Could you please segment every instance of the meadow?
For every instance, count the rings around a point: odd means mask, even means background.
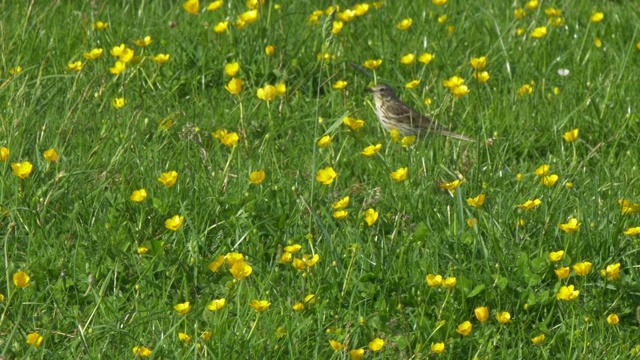
[[[638,160],[640,153],[640,5],[632,1],[502,1],[393,0],[366,3],[317,1],[30,1],[0,1],[0,222],[4,269],[0,289],[0,359],[132,358],[211,359],[619,359],[640,357],[640,171]],[[391,84],[401,100],[475,142],[434,135],[419,139],[385,131],[378,122],[372,97],[364,90],[378,83]]]

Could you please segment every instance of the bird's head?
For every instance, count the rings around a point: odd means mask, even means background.
[[[375,98],[384,99],[392,99],[396,98],[396,96],[393,90],[389,85],[385,84],[379,84],[367,89],[366,90],[366,91],[372,94]]]

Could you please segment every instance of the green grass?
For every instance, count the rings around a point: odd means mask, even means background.
[[[460,0],[439,7],[430,2],[392,1],[348,22],[338,35],[330,35],[326,14],[314,25],[305,24],[313,10],[327,8],[331,2],[295,1],[263,4],[257,20],[240,31],[232,23],[247,9],[242,2],[227,1],[218,11],[189,15],[180,4],[166,1],[43,2],[3,1],[0,6],[0,145],[10,149],[10,157],[0,164],[0,196],[4,278],[0,285],[0,358],[132,358],[134,346],[147,346],[155,358],[291,358],[349,359],[351,349],[365,348],[365,358],[420,359],[436,357],[456,359],[631,358],[640,344],[637,308],[640,304],[638,237],[623,232],[640,224],[637,214],[622,215],[618,199],[640,202],[640,119],[637,108],[639,74],[640,8],[631,1],[544,3],[521,20],[514,17],[515,6]],[[430,136],[408,148],[392,140],[376,120],[372,98],[363,90],[374,83],[373,73],[356,69],[368,59],[384,59],[375,80],[391,84],[404,102],[479,141],[472,143]],[[215,273],[207,266],[221,255],[242,252],[253,273],[236,281],[225,264]],[[108,72],[116,60],[108,51],[123,42],[143,58],[117,77]],[[280,260],[286,245],[301,244],[302,249],[292,257],[318,253],[319,262],[303,272]],[[228,93],[224,64],[239,61],[243,90],[237,97]],[[594,264],[589,275],[559,280],[553,269],[585,261]],[[441,83],[455,74],[465,79],[471,93],[456,100]],[[256,97],[258,87],[285,82],[287,93],[267,103]],[[490,81],[479,85],[468,61],[487,55]],[[554,187],[543,186],[533,170],[546,163],[559,178]],[[240,142],[231,149],[210,134],[219,129],[239,132]],[[454,289],[427,286],[427,273],[457,278]],[[400,65],[402,54],[434,53],[431,64]],[[315,180],[317,170],[330,166],[338,173],[334,183],[325,186]],[[331,204],[349,195],[348,218],[336,221]],[[34,172],[22,180],[12,174],[12,163],[31,161]],[[550,26],[544,8],[562,6],[563,26]],[[581,293],[572,301],[555,298],[563,285],[574,285]],[[165,188],[156,179],[171,169],[179,173],[175,187]],[[166,230],[164,221],[178,213],[186,219],[179,231]],[[573,216],[583,224],[576,233],[566,234],[558,228]],[[620,280],[610,281],[600,270],[620,262]],[[341,123],[346,113],[366,123],[356,132]],[[359,154],[367,145],[383,143],[381,153],[369,159]],[[28,287],[18,288],[12,278],[21,269],[32,278]],[[389,174],[402,166],[410,169],[407,181],[396,183]],[[465,178],[454,194],[439,189],[439,183]],[[249,174],[263,168],[267,178],[260,186],[249,183]],[[313,293],[317,301],[298,313],[291,307]],[[488,306],[490,319],[482,325],[474,315],[474,308]],[[542,204],[533,211],[518,210],[517,205],[538,197]],[[371,228],[364,223],[364,212],[372,207],[380,216]],[[254,299],[270,301],[270,307],[260,314],[248,305]],[[105,50],[99,60],[85,60],[81,54],[97,47]],[[473,330],[466,338],[455,332],[459,323],[471,321]],[[145,188],[149,195],[142,203],[130,201],[132,191]],[[226,305],[219,311],[206,310],[210,301],[225,297]],[[27,334],[36,332],[44,338],[40,347],[27,344]],[[530,30],[547,24],[547,37],[531,39]],[[170,61],[160,67],[149,57],[161,53],[170,54]],[[229,32],[217,35],[211,26],[229,19]],[[486,194],[485,204],[475,209],[465,199]],[[561,134],[579,127],[579,140],[568,143]],[[60,156],[54,163],[44,159],[42,153],[54,147]],[[333,137],[328,148],[319,148],[315,142],[326,133]],[[188,300],[193,308],[181,316],[173,306]],[[406,31],[396,30],[396,24],[410,16],[414,24]],[[512,323],[498,324],[496,313],[508,310]],[[132,42],[149,34],[154,40],[144,49]],[[386,343],[378,353],[367,348],[375,337]],[[80,60],[85,64],[80,72],[69,71],[66,64]],[[561,262],[550,262],[548,253],[564,249]],[[519,96],[517,89],[533,82],[533,94]],[[594,10],[606,14],[601,23],[588,20]],[[117,96],[128,101],[120,110],[110,105]],[[445,352],[436,356],[430,346],[445,342]],[[345,90],[331,89],[336,80],[349,81]],[[98,19],[110,25],[100,32],[91,27]],[[329,339],[347,345],[345,350],[333,351]],[[419,87],[408,91],[403,84],[420,78]],[[606,317],[615,312],[621,321],[609,326]],[[336,56],[330,61],[317,60],[324,51]],[[158,125],[161,119],[174,120],[168,130]],[[542,333],[546,340],[535,346],[531,339]],[[276,47],[274,56],[264,54],[267,44]],[[178,332],[193,337],[189,343],[179,340]],[[468,218],[477,218],[477,226],[467,227]],[[593,45],[597,35],[603,47]]]

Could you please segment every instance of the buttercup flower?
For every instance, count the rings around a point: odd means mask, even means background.
[[[517,205],[518,208],[525,210],[530,210],[534,209],[541,204],[541,200],[539,199],[535,199],[533,200],[528,200],[521,204]]]
[[[559,279],[567,279],[569,276],[570,272],[570,268],[568,267],[561,267],[559,268],[554,270]]]
[[[411,26],[413,22],[414,21],[410,18],[405,18],[407,19],[404,19],[395,26],[400,30],[408,30]]]
[[[368,69],[373,70],[377,69],[382,63],[382,59],[378,59],[376,60],[367,60],[364,62],[364,66]]]
[[[448,0],[432,0],[432,2],[433,4],[438,6],[442,6],[446,4]]]
[[[134,190],[132,193],[130,197],[130,200],[136,202],[141,202],[145,200],[147,196],[147,193],[145,189],[143,188],[144,189]]]
[[[411,65],[414,63],[415,59],[415,54],[411,53],[401,56],[400,63],[404,65]]]
[[[344,25],[344,22],[342,21],[336,21],[338,20],[334,21],[333,22],[331,30],[331,31],[334,35],[339,33],[342,29]]]
[[[545,37],[547,34],[547,27],[545,26],[541,26],[533,29],[530,34],[532,38],[540,39],[541,38]]]
[[[627,215],[628,215],[640,212],[640,204],[636,203],[632,204],[631,202],[627,200],[622,199],[617,202],[622,206],[621,210],[622,214]]]
[[[563,257],[565,252],[563,251],[565,250],[558,250],[560,251],[550,252],[548,256],[548,257],[550,261],[555,262],[562,260]]]
[[[543,343],[545,339],[545,335],[543,334],[537,336],[532,338],[531,341],[532,341],[534,345],[539,345]]]
[[[10,154],[10,150],[6,147],[2,146],[4,147],[0,147],[0,161],[5,161],[9,158]]]
[[[359,348],[361,349],[353,349],[349,352],[351,360],[359,360],[363,359],[365,352],[363,348]]]
[[[265,54],[268,56],[273,56],[275,53],[275,47],[273,45],[269,45],[265,47]]]
[[[199,0],[188,0],[183,3],[183,7],[188,13],[193,15],[198,14],[198,13],[200,9]]]
[[[452,191],[450,192],[454,193],[455,191],[455,189],[461,185],[462,185],[463,181],[464,180],[454,180],[454,181],[446,183],[439,183],[438,185],[440,189]]]
[[[429,287],[437,287],[441,285],[443,279],[441,275],[428,274],[426,277],[426,281]]]
[[[433,353],[440,354],[444,352],[445,350],[445,343],[441,342],[430,345],[431,346],[431,350]]]
[[[345,116],[343,120],[343,123],[353,130],[356,131],[363,127],[364,125],[364,121],[359,119],[357,120],[354,118],[349,116]]]
[[[481,207],[484,203],[485,199],[485,194],[480,194],[474,198],[469,198],[466,200],[468,204],[472,206],[477,208]]]
[[[363,155],[367,157],[371,157],[375,155],[381,150],[382,146],[382,144],[377,144],[375,145],[371,145],[366,147],[360,154]]]
[[[572,233],[578,231],[580,227],[582,224],[575,218],[573,217],[568,220],[568,222],[563,224],[559,224],[558,226],[563,232],[568,233]]]
[[[292,253],[295,253],[301,250],[302,246],[298,244],[294,244],[292,245],[286,246],[284,247],[284,251]]]
[[[125,106],[126,105],[126,101],[125,98],[121,97],[117,97],[112,99],[111,104],[115,109],[119,109]]]
[[[483,83],[487,82],[490,78],[490,76],[488,72],[486,71],[482,71],[478,72],[474,72],[473,76],[479,83]]]
[[[335,171],[332,167],[326,167],[326,168],[318,170],[318,172],[316,178],[317,181],[325,185],[330,185],[335,179],[337,175]]]
[[[319,147],[324,148],[328,147],[331,142],[332,139],[330,135],[325,135],[317,141],[318,148]]]
[[[215,25],[213,27],[214,32],[221,34],[226,32],[227,31],[229,22],[227,21],[223,21],[219,22]]]
[[[474,313],[477,319],[482,323],[486,322],[488,320],[489,316],[489,308],[485,306],[483,307],[477,307],[474,309]]]
[[[237,145],[239,141],[239,137],[238,133],[234,132],[230,132],[225,134],[224,134],[220,140],[222,144],[228,147],[233,147]]]
[[[594,23],[598,23],[602,21],[604,18],[604,14],[603,12],[599,12],[595,11],[597,12],[593,12],[590,17],[590,21]]]
[[[511,322],[511,317],[510,313],[505,311],[506,312],[498,312],[496,315],[496,319],[497,319],[499,323],[504,324]]]
[[[620,272],[620,263],[614,263],[616,264],[608,265],[605,270],[605,274],[609,280],[614,281],[619,279],[620,277],[619,270]]]
[[[206,8],[207,11],[215,11],[221,8],[223,4],[223,0],[217,0],[209,3]]]
[[[250,265],[243,261],[236,261],[230,268],[229,270],[233,277],[237,280],[241,280],[247,277],[251,274],[253,269]]]
[[[473,326],[469,321],[465,321],[457,326],[456,332],[464,337],[464,336],[468,336],[471,333]]]
[[[263,312],[267,310],[271,304],[271,303],[266,300],[259,300],[253,299],[255,300],[252,300],[249,306],[253,308],[258,312]]]
[[[240,20],[246,24],[250,24],[256,21],[258,17],[258,11],[255,9],[240,14],[239,19]]]
[[[259,171],[254,171],[250,173],[249,177],[249,181],[250,183],[255,185],[259,185],[265,180],[266,176],[264,170],[257,170]]]
[[[29,286],[30,284],[30,276],[25,273],[25,272],[21,270],[13,274],[13,284],[19,288],[25,288]]]
[[[338,220],[341,220],[347,217],[348,216],[348,212],[344,210],[338,210],[333,213],[333,217]]]
[[[337,80],[332,86],[333,89],[338,90],[343,90],[348,84],[348,82],[343,80]]]
[[[640,234],[640,227],[631,227],[624,231],[624,234],[630,236],[636,235]]]
[[[75,62],[69,62],[67,66],[68,70],[75,72],[79,72],[83,68],[83,64],[82,61],[77,61]]]
[[[27,335],[27,338],[26,343],[31,346],[40,347],[43,340],[43,338],[39,333],[35,332],[32,332]]]
[[[334,351],[341,351],[345,349],[346,349],[347,346],[338,342],[338,341],[333,340],[329,340],[330,345]]]
[[[178,334],[178,338],[179,340],[184,342],[187,343],[191,341],[192,337],[184,333],[180,332]]]
[[[233,77],[239,72],[240,66],[238,62],[231,62],[233,63],[228,63],[224,65],[224,71],[228,76]]]
[[[13,173],[15,176],[21,179],[25,179],[30,176],[31,172],[32,172],[33,166],[30,162],[26,161],[19,163],[12,163],[11,165]]]
[[[457,283],[457,279],[454,277],[446,277],[442,282],[442,286],[448,289],[450,289],[455,288],[455,287]]]
[[[216,272],[217,272],[220,267],[221,266],[222,266],[225,260],[225,256],[224,255],[220,255],[217,259],[212,262],[208,264],[208,267],[211,271]]]
[[[541,184],[542,184],[548,187],[553,187],[556,183],[559,178],[558,175],[554,174],[550,174],[552,175],[545,176],[541,178]]]
[[[100,31],[106,29],[109,25],[110,24],[100,21],[96,21],[93,25],[94,30]]]
[[[175,231],[179,230],[182,225],[184,221],[184,217],[179,215],[174,215],[173,217],[166,220],[165,223],[165,227],[170,230]]]
[[[487,64],[487,60],[486,56],[480,56],[482,57],[473,58],[470,60],[470,64],[475,70],[479,71],[484,70]]]
[[[140,47],[145,47],[149,46],[152,42],[153,41],[151,37],[152,36],[145,36],[144,38],[140,39],[134,40],[134,44]]]
[[[178,173],[175,171],[170,171],[168,172],[162,173],[160,177],[158,178],[158,182],[159,182],[166,187],[169,188],[175,185],[176,182],[178,177]]]
[[[405,88],[409,89],[413,89],[420,85],[420,80],[413,80],[405,84]]]
[[[151,57],[152,61],[158,64],[158,65],[162,65],[169,61],[170,57],[170,54],[158,54],[156,55]]]
[[[151,356],[152,352],[152,350],[146,347],[139,345],[138,345],[133,348],[133,352],[134,356],[142,358],[147,358]]]
[[[142,256],[147,254],[149,250],[149,249],[143,246],[141,246],[137,248],[137,253]]]
[[[570,286],[562,286],[556,295],[557,300],[563,300],[568,301],[576,299],[580,293],[579,290],[574,290],[574,286],[572,285],[568,285]]]
[[[537,176],[542,177],[546,176],[549,172],[550,170],[550,165],[548,164],[544,164],[540,166],[533,172],[537,175]]]
[[[233,77],[225,87],[225,89],[229,92],[234,95],[237,95],[241,92],[243,83],[242,84],[242,80]]]
[[[58,154],[54,148],[47,149],[49,150],[44,151],[43,156],[46,160],[53,162],[58,160]]]
[[[297,312],[303,311],[304,309],[305,308],[303,303],[299,302],[293,305],[292,304],[292,309]]]
[[[125,71],[126,67],[125,63],[124,63],[120,61],[116,61],[116,62],[113,67],[111,67],[109,68],[109,72],[114,75],[119,75],[123,72]]]
[[[608,315],[606,319],[608,324],[611,325],[617,325],[619,321],[619,318],[617,314],[613,313],[609,315]]]
[[[464,84],[464,79],[458,76],[453,76],[443,81],[443,85],[450,90],[451,90],[460,86]]]
[[[408,175],[408,167],[402,167],[404,168],[400,168],[395,171],[391,173],[391,177],[394,181],[399,182],[405,181]]]
[[[371,209],[366,210],[365,213],[365,221],[367,224],[370,227],[374,225],[378,219],[379,213],[373,209],[369,208]]]
[[[347,196],[343,198],[332,204],[332,208],[335,210],[341,210],[345,209],[348,205],[351,197]]]
[[[576,140],[578,137],[579,133],[579,129],[577,128],[576,128],[569,131],[565,132],[562,136],[564,140],[568,142],[572,142]]]
[[[427,65],[432,61],[433,57],[434,56],[430,53],[423,53],[418,57],[418,61],[426,65]]]
[[[383,340],[379,338],[374,338],[369,344],[369,348],[374,352],[380,351],[383,348],[384,344],[384,340]]]
[[[521,96],[525,96],[531,94],[533,91],[533,87],[529,84],[523,84],[517,91],[518,95]]]
[[[190,302],[186,301],[188,302],[180,303],[175,305],[174,308],[179,314],[184,315],[189,313],[191,309],[191,307]]]
[[[416,137],[417,138],[415,135],[412,135],[408,136],[404,136],[400,141],[403,147],[409,147],[413,145],[416,141]]]
[[[573,265],[573,269],[576,274],[580,276],[585,276],[589,274],[591,270],[592,264],[591,262],[581,262]]]

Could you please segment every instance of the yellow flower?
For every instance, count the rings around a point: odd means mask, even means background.
[[[467,336],[471,333],[473,325],[468,321],[465,321],[457,326],[456,332],[461,335],[463,336]]]
[[[162,65],[169,61],[170,57],[170,54],[158,54],[156,55],[151,57],[152,61],[160,65]]]
[[[468,227],[473,227],[473,226],[478,224],[478,222],[477,218],[467,218],[466,223]]]
[[[25,272],[21,270],[13,274],[13,281],[14,285],[20,288],[24,288],[29,286],[30,284],[30,276],[25,273]]]
[[[44,151],[43,156],[46,160],[53,162],[58,160],[58,154],[54,148],[47,149],[49,150]]]
[[[573,269],[576,274],[580,276],[585,276],[589,274],[591,270],[592,266],[592,263],[588,262],[581,262],[573,265]]]
[[[268,307],[272,304],[266,300],[257,300],[255,299],[251,301],[250,305],[255,311],[259,312],[263,312],[268,309]]]
[[[235,252],[231,252],[231,253],[226,254],[225,258],[229,266],[233,266],[235,263],[240,262],[244,262],[245,260],[243,254]]]
[[[440,189],[448,190],[454,193],[456,188],[463,184],[463,180],[454,180],[454,181],[446,183],[439,183],[438,185]]]
[[[109,25],[110,24],[100,21],[96,21],[93,25],[94,30],[100,31],[106,29]]]
[[[382,63],[382,59],[378,59],[376,60],[367,60],[364,62],[364,66],[368,69],[373,70],[377,69]]]
[[[261,168],[261,170],[251,172],[249,176],[249,181],[250,183],[255,185],[259,185],[265,180],[266,176],[265,172]]]
[[[221,266],[222,266],[225,260],[225,256],[224,255],[220,255],[217,259],[212,262],[208,264],[208,267],[211,271],[216,272],[217,272],[220,267]]]
[[[581,225],[581,224],[576,218],[572,217],[568,220],[568,222],[564,224],[559,224],[558,226],[563,232],[568,233],[572,233],[578,231]]]
[[[174,215],[174,216],[170,218],[165,221],[165,227],[170,230],[175,231],[179,230],[182,225],[184,221],[184,217],[179,215]]]
[[[404,168],[400,168],[395,171],[391,173],[391,177],[394,181],[399,182],[405,181],[408,175],[408,167],[402,167]]]
[[[304,303],[310,304],[314,304],[316,302],[316,298],[314,294],[310,294],[306,295],[304,299],[303,298]]]
[[[266,101],[270,101],[274,99],[276,97],[277,93],[275,86],[268,84],[267,84],[261,88],[260,87],[257,91],[257,97],[262,100]]]
[[[143,246],[141,246],[137,248],[137,250],[138,254],[142,256],[147,254],[149,250],[149,249]]]
[[[356,15],[357,16],[361,16],[365,15],[368,11],[370,7],[371,6],[367,3],[361,3],[354,5],[353,9]]]
[[[488,320],[489,316],[489,308],[485,306],[481,307],[477,307],[474,309],[474,313],[477,319],[482,323],[486,322]]]
[[[138,345],[133,348],[133,352],[134,356],[138,356],[142,358],[147,358],[151,356],[152,352],[152,350],[146,347],[139,345]]]
[[[556,183],[559,177],[555,174],[550,174],[552,175],[545,176],[541,178],[541,184],[542,184],[548,187],[553,187]]]
[[[445,343],[441,342],[430,345],[431,346],[431,350],[433,353],[440,354],[444,352],[445,350]]]
[[[5,161],[9,158],[10,154],[10,150],[6,147],[0,147],[0,161]]]
[[[348,84],[348,82],[343,80],[337,80],[332,86],[333,89],[338,90],[343,90]]]
[[[201,334],[201,339],[205,341],[209,341],[212,336],[212,333],[210,331],[206,331]]]
[[[338,220],[341,220],[347,217],[348,216],[348,212],[344,210],[338,210],[333,213],[333,217]]]
[[[266,0],[247,0],[245,6],[246,4],[246,7],[253,10],[254,9],[258,9],[261,5],[265,3]],[[277,4],[273,7],[277,9],[276,6]]]
[[[466,95],[470,92],[470,90],[466,85],[463,85],[459,86],[450,90],[450,91],[456,98],[460,98]]]
[[[518,95],[521,96],[525,96],[533,93],[533,87],[529,84],[523,84],[517,91]]]
[[[570,273],[570,268],[568,267],[561,267],[559,268],[554,270],[559,279],[567,279]]]
[[[273,56],[275,53],[275,47],[272,45],[267,45],[265,48],[265,54],[268,56]]]
[[[237,261],[232,264],[229,270],[233,277],[237,280],[241,280],[249,276],[252,272],[252,267],[248,264],[242,260],[243,261]]]
[[[184,333],[180,332],[178,334],[178,339],[187,343],[191,341],[192,337]]]
[[[548,257],[550,261],[555,262],[561,261],[565,253],[564,250],[558,250],[560,251],[555,251],[549,252]]]
[[[229,22],[227,21],[223,21],[219,22],[215,25],[213,27],[214,32],[221,34],[226,32],[227,31]]]
[[[418,57],[418,61],[426,65],[427,65],[432,61],[433,57],[434,56],[430,53],[423,53]]]
[[[363,348],[359,348],[361,349],[353,349],[349,352],[351,360],[359,360],[363,359],[365,352]]]
[[[371,227],[372,226],[377,222],[379,215],[379,213],[373,209],[371,208],[365,211],[365,221],[367,224],[367,225]]]
[[[480,194],[474,198],[469,198],[466,200],[468,204],[472,206],[477,208],[482,206],[484,204],[485,198],[485,194]]]
[[[134,44],[140,47],[145,47],[149,46],[152,42],[153,41],[151,37],[152,36],[145,36],[144,38],[140,39],[134,40]]]
[[[614,281],[619,279],[620,277],[619,270],[620,272],[620,263],[614,263],[616,264],[608,265],[605,270],[605,274],[608,278],[610,280]]]
[[[413,22],[412,18],[406,18],[404,19],[396,25],[397,29],[402,30],[408,30],[411,26]]]
[[[348,9],[342,12],[338,12],[336,15],[340,20],[346,22],[350,22],[356,15],[355,11],[350,9]]]
[[[186,301],[188,302],[180,303],[175,305],[174,308],[179,314],[184,315],[189,313],[191,309],[191,307],[190,302]]]
[[[534,209],[541,204],[541,200],[539,199],[536,199],[532,200],[528,200],[525,202],[516,206],[519,208],[525,210],[530,210]]]
[[[67,65],[68,70],[76,72],[82,71],[83,65],[82,61],[75,61],[77,62],[72,62]]]
[[[25,179],[30,176],[31,172],[32,172],[33,166],[30,162],[26,161],[25,162],[19,163],[13,163],[11,164],[12,170],[14,175],[21,179]]]
[[[375,155],[381,150],[382,146],[382,144],[378,144],[374,145],[371,145],[364,148],[364,149],[360,154],[365,156],[367,157],[371,157]]]
[[[409,147],[413,145],[416,141],[416,137],[417,138],[415,135],[412,135],[408,136],[404,136],[400,141],[403,147]]]
[[[348,205],[351,197],[347,196],[343,198],[332,204],[332,208],[335,210],[341,210],[345,209]]]
[[[523,177],[523,174],[521,173],[517,173],[516,175],[516,179],[518,182],[522,181]]]
[[[302,246],[298,244],[295,244],[287,246],[284,247],[284,251],[294,254],[293,253],[299,252],[297,251],[301,250]]]
[[[441,275],[428,274],[426,277],[426,281],[429,287],[437,287],[441,285],[443,279]]]
[[[526,8],[530,10],[536,10],[539,4],[538,0],[529,0],[525,5]]]
[[[239,72],[240,66],[238,62],[231,62],[233,63],[229,63],[225,64],[224,69],[224,71],[228,76],[233,77]]]
[[[125,98],[121,97],[117,97],[112,99],[111,104],[115,109],[120,109],[126,105],[126,101]]]
[[[606,319],[608,324],[611,325],[617,325],[619,321],[619,317],[615,313],[611,313],[613,314],[608,315]]]
[[[22,68],[21,66],[17,66],[15,67],[10,69],[9,72],[12,75],[17,74],[21,72],[22,72]]]
[[[43,338],[39,333],[35,332],[32,332],[27,335],[27,338],[26,343],[31,346],[40,347],[43,340]]]
[[[402,136],[400,133],[397,129],[391,129],[390,134],[390,138],[391,136],[392,141],[397,142],[401,141],[402,137]]]
[[[442,6],[446,4],[448,0],[432,0],[432,2],[433,4],[438,6]]]
[[[163,185],[168,188],[174,186],[176,182],[178,177],[178,173],[175,171],[170,171],[168,172],[162,173],[160,177],[157,180]]]
[[[482,57],[473,58],[470,60],[470,64],[475,70],[479,71],[483,70],[486,66],[487,64],[487,60],[486,56],[480,56]]]
[[[345,349],[346,349],[347,346],[338,342],[338,341],[333,340],[329,340],[330,345],[334,351],[341,351]]]
[[[595,37],[594,40],[594,44],[597,48],[601,48],[603,44],[601,39],[599,37]]]
[[[542,177],[546,176],[549,172],[550,170],[550,165],[548,164],[544,164],[540,166],[533,172],[537,175],[537,176]]]
[[[420,85],[420,80],[413,80],[405,84],[405,88],[409,89],[413,89]]]
[[[198,13],[200,9],[199,0],[188,0],[183,3],[183,7],[188,13],[193,15],[198,14]]]
[[[255,8],[254,10],[250,10],[241,14],[240,13],[239,19],[243,21],[244,23],[249,24],[250,24],[256,21],[258,17],[258,12]]]
[[[133,191],[130,197],[130,200],[134,202],[141,202],[145,200],[147,196],[147,193],[145,189],[143,187],[142,189],[136,190]]]
[[[305,269],[306,268],[306,264],[305,263],[302,259],[296,258],[294,258],[293,261],[292,266],[298,270],[301,271]]]
[[[353,130],[356,131],[363,127],[364,125],[364,121],[359,119],[357,120],[354,118],[349,116],[345,116],[343,120],[343,123]]]
[[[343,21],[333,21],[331,31],[333,34],[337,34],[343,29],[344,23]]]
[[[456,75],[451,77],[450,78],[443,81],[443,85],[450,90],[452,90],[460,86],[464,85],[464,79]]]
[[[447,15],[440,15],[439,17],[438,15],[437,21],[438,23],[443,24],[447,21],[448,17]]]
[[[514,15],[516,19],[521,19],[525,17],[526,15],[526,14],[525,10],[521,8],[518,8],[514,10]]]
[[[279,96],[283,96],[286,94],[287,88],[286,84],[281,82],[279,83],[277,83],[275,87],[276,87],[276,95]]]
[[[133,59],[135,54],[134,50],[129,48],[125,47],[118,55],[119,60],[124,63],[130,63]]]
[[[545,339],[545,335],[543,334],[537,336],[532,338],[531,341],[532,341],[534,345],[539,345],[543,343]]]
[[[479,83],[483,83],[487,82],[490,78],[490,76],[488,72],[486,71],[483,71],[479,72],[474,72],[473,76]]]
[[[316,178],[317,181],[325,185],[330,185],[335,179],[337,175],[335,171],[332,167],[326,167],[326,168],[318,170],[318,172]]]
[[[120,45],[112,47],[110,51],[110,54],[115,57],[120,57],[126,48],[125,44],[120,44]]]
[[[220,140],[224,145],[228,147],[232,147],[236,146],[239,141],[239,136],[236,132],[232,132],[230,133],[226,133]]]
[[[580,292],[579,290],[574,290],[574,286],[572,285],[568,285],[570,286],[562,286],[556,295],[557,300],[563,300],[568,301],[573,300],[577,298]]]
[[[280,262],[285,263],[287,263],[291,261],[292,259],[292,253],[286,251],[281,255],[280,260]]]
[[[374,352],[380,351],[383,347],[385,343],[383,342],[385,341],[379,338],[374,338],[369,344],[369,348]]]
[[[640,204],[636,203],[632,204],[627,200],[622,199],[618,201],[619,203],[622,207],[621,211],[623,215],[628,215],[640,212]]]
[[[454,277],[446,277],[442,282],[442,286],[448,289],[450,289],[455,288],[455,287],[457,283],[457,279]]]
[[[225,87],[225,89],[229,92],[234,95],[238,95],[241,92],[242,88],[242,80],[233,77]]]
[[[510,313],[505,311],[506,312],[499,312],[496,314],[496,318],[499,323],[504,324],[511,322],[511,317]]]
[[[317,141],[317,143],[318,147],[325,148],[329,146],[331,142],[332,139],[330,135],[325,135]]]
[[[449,33],[453,33],[455,30],[455,26],[451,25],[450,24],[447,28],[447,30]]]
[[[306,266],[310,268],[314,266],[317,262],[319,259],[319,255],[317,254],[313,255],[307,254],[305,254],[302,256],[302,260]]]
[[[594,23],[598,23],[602,21],[604,18],[604,14],[603,12],[599,12],[595,11],[597,12],[593,12],[590,17],[590,21]]]
[[[401,56],[400,63],[404,65],[412,65],[415,61],[415,54],[411,53]]]
[[[532,38],[536,38],[539,39],[545,37],[547,34],[547,27],[545,26],[541,26],[533,29],[530,34]]]
[[[526,33],[526,29],[522,28],[517,28],[516,31],[516,36],[520,37],[524,35]]]
[[[116,61],[116,62],[113,67],[111,67],[109,68],[109,72],[114,75],[119,75],[123,72],[125,71],[126,67],[125,63],[124,63],[120,61]]]
[[[575,141],[578,137],[579,133],[579,129],[577,128],[571,130],[566,132],[562,135],[563,139],[567,141],[567,142],[571,142]]]
[[[292,309],[297,312],[304,310],[304,304],[299,302],[292,306]]]

